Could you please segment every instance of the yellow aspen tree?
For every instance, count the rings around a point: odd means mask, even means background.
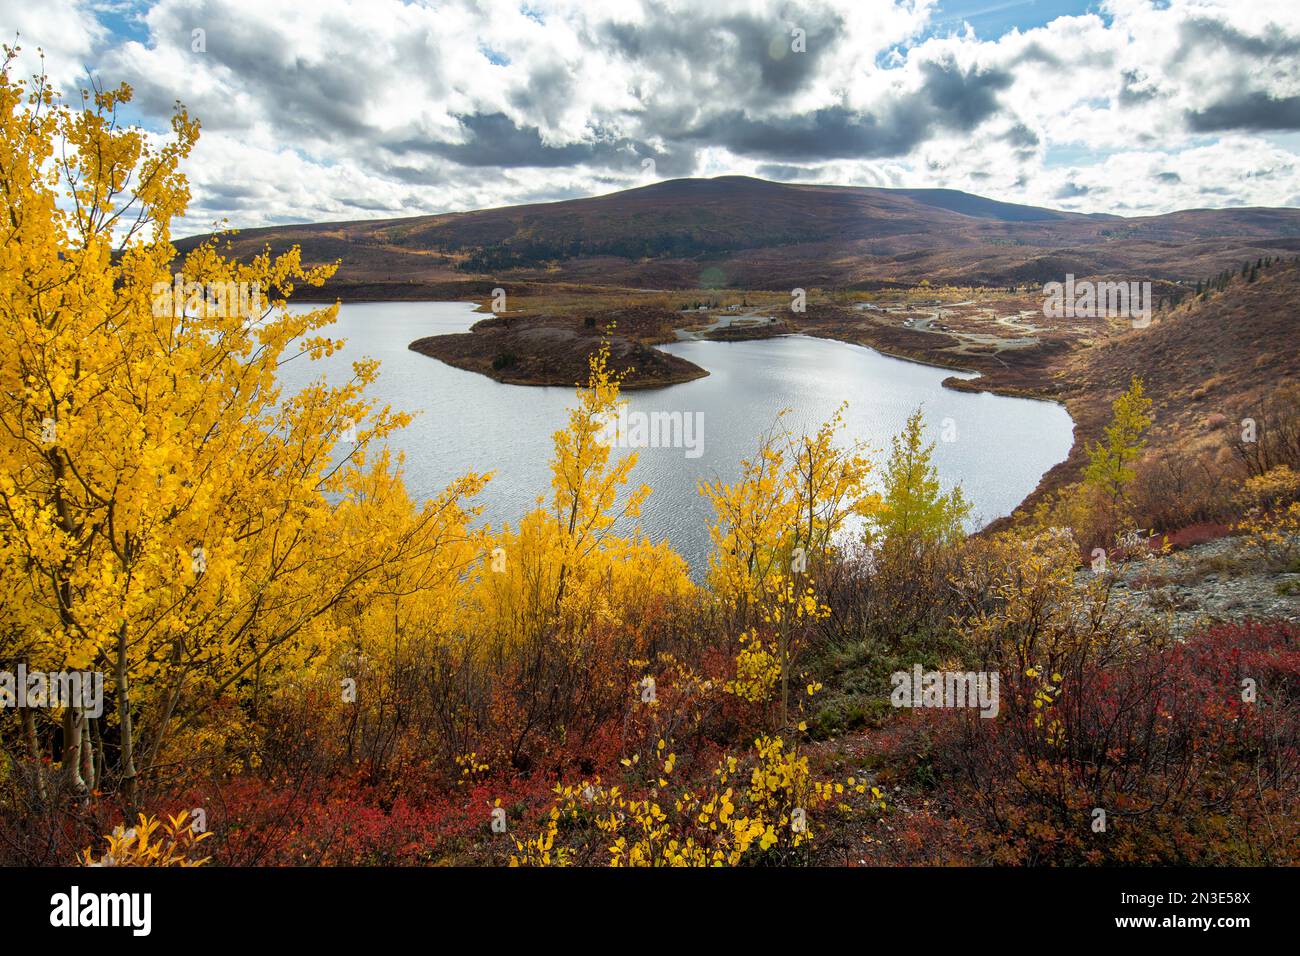
[[[577,389],[575,405],[569,410],[566,426],[553,434],[551,501],[542,500],[513,528],[506,525],[488,540],[473,588],[475,650],[486,669],[502,675],[518,664],[528,685],[519,694],[525,711],[517,739],[509,742],[510,759],[515,759],[548,705],[538,684],[549,667],[577,678],[583,675],[593,633],[598,629],[619,630],[633,642],[639,629],[663,603],[685,600],[694,592],[684,560],[665,542],[647,542],[636,521],[650,488],[630,480],[638,454],[614,455],[609,428],[619,406],[619,380],[608,370],[608,346],[603,346],[590,355],[588,383]]]
[[[50,669],[97,669],[109,675],[116,749],[111,775],[127,806],[136,804],[139,778],[151,770],[172,733],[191,725],[216,697],[246,694],[270,668],[310,660],[335,638],[334,612],[381,569],[426,551],[440,511],[429,507],[400,523],[359,518],[376,488],[392,481],[385,458],[367,462],[368,451],[406,418],[365,400],[378,363],[355,362],[353,380],[336,387],[318,381],[294,395],[282,395],[275,378],[282,361],[322,358],[340,344],[319,333],[336,315],[338,305],[298,312],[286,306],[296,287],[321,285],[336,267],[304,267],[296,247],[274,257],[268,250],[245,264],[227,260],[214,240],[191,252],[176,274],[170,229],[190,198],[180,165],[198,138],[198,124],[179,108],[163,142],[117,120],[130,88],[89,90],[80,108],[67,107],[42,81],[12,81],[7,63],[0,77],[0,317],[0,568],[7,605],[0,652]],[[91,738],[65,748],[64,765],[74,765]],[[100,752],[96,783],[110,775]],[[452,494],[473,493],[473,479]]]
[[[711,502],[716,517],[711,526],[710,583],[733,627],[742,632],[760,622],[772,635],[779,663],[779,712],[782,725],[788,721],[790,681],[806,628],[827,614],[808,579],[809,569],[836,548],[836,536],[855,517],[868,519],[879,506],[879,496],[868,488],[871,463],[861,442],[838,445],[835,438],[844,428],[844,404],[812,434],[794,435],[785,425],[785,412],[761,442],[757,455],[742,462],[740,479],[731,485],[719,481],[702,485],[699,492]]]
[[[872,465],[861,442],[837,444],[837,437],[844,429],[844,404],[812,434],[794,435],[785,423],[786,411],[764,437],[756,455],[742,461],[740,479],[730,484],[719,481],[701,484],[699,491],[712,505],[715,517],[711,525],[710,584],[728,609],[738,614],[746,627],[750,605],[761,600],[768,580],[804,575],[806,568],[834,549],[837,534],[854,518],[867,519],[879,507],[879,497],[868,486]]]

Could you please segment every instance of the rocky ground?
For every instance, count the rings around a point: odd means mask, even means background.
[[[1300,621],[1300,565],[1287,566],[1267,561],[1249,548],[1243,538],[1227,537],[1174,552],[1116,564],[1114,599],[1144,612],[1164,616],[1175,634],[1184,634],[1201,623],[1214,620],[1273,619]]]

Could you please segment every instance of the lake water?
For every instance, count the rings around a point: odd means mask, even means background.
[[[946,488],[958,482],[974,506],[969,524],[972,530],[1013,510],[1033,489],[1044,472],[1068,455],[1074,425],[1063,408],[1053,403],[947,390],[940,383],[954,372],[887,357],[868,348],[801,336],[744,342],[683,341],[662,347],[710,371],[709,377],[663,389],[628,392],[629,412],[702,412],[703,438],[699,454],[683,448],[641,448],[632,479],[654,488],[641,514],[641,527],[654,541],[666,537],[697,574],[707,566],[709,505],[696,493],[700,481],[737,478],[741,459],[750,456],[783,407],[792,428],[812,431],[847,399],[846,433],[869,443],[883,464],[890,440],[913,409],[922,404],[929,438],[936,441],[934,460]],[[405,455],[405,483],[416,501],[430,497],[466,471],[497,472],[478,500],[488,524],[515,523],[543,495],[549,499],[552,434],[566,423],[566,410],[576,399],[572,388],[503,385],[481,375],[456,369],[407,349],[410,342],[424,336],[467,330],[481,316],[470,303],[423,302],[419,303],[358,303],[341,306],[338,323],[323,333],[348,340],[345,348],[319,363],[298,359],[282,369],[281,380],[289,390],[323,373],[336,384],[351,377],[350,362],[365,355],[382,361],[379,378],[370,395],[416,417],[389,442]]]

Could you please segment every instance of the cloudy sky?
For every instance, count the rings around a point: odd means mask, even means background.
[[[161,132],[177,99],[202,121],[203,135],[188,168],[195,198],[180,234],[213,227],[402,216],[600,194],[668,178],[744,174],[784,181],[963,189],[999,199],[1080,211],[1137,214],[1205,206],[1300,205],[1300,4],[1293,0],[1106,0],[1102,2],[987,0],[793,2],[757,0],[455,0],[401,3],[396,0],[174,0],[138,4],[99,0],[0,0],[0,33],[24,46],[23,72],[31,72],[39,46],[52,79],[66,91],[85,84],[87,75],[135,88],[131,121]]]

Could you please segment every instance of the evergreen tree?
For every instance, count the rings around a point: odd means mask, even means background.
[[[883,477],[884,493],[880,511],[873,520],[873,541],[887,549],[900,545],[913,547],[951,542],[962,536],[962,522],[970,512],[971,506],[958,487],[947,494],[942,493],[938,473],[932,462],[934,443],[924,444],[922,411],[919,407],[909,417],[901,433],[892,439],[892,451]]]
[[[1133,376],[1128,390],[1117,398],[1112,405],[1113,415],[1111,423],[1105,428],[1103,441],[1092,443],[1087,449],[1089,461],[1084,473],[1084,483],[1099,491],[1111,512],[1112,520],[1116,525],[1127,516],[1127,489],[1135,474],[1134,466],[1146,445],[1145,432],[1152,422],[1151,412],[1152,402],[1145,394],[1142,382],[1137,376]]]

